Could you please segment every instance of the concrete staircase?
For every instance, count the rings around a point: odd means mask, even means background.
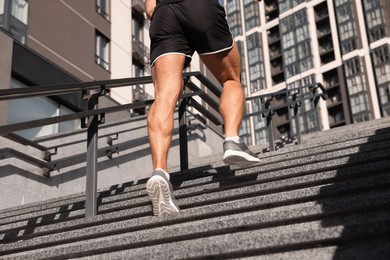
[[[153,217],[150,203],[144,188],[146,180],[115,185],[100,192],[98,215],[95,219],[84,219],[84,194],[79,194],[0,211],[0,259],[205,259],[228,259],[232,258],[259,259],[390,259],[390,119],[381,119],[303,136],[304,144],[285,147],[277,151],[259,154],[262,160],[260,164],[246,168],[228,167],[218,160],[182,173],[174,172],[171,177],[181,212],[164,218]],[[260,152],[263,147],[253,147],[253,151]]]

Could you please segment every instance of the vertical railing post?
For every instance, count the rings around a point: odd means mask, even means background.
[[[275,151],[275,143],[273,131],[272,114],[272,113],[273,112],[269,111],[266,116],[268,132],[268,136],[270,151]]]
[[[297,101],[299,92],[297,93],[293,93],[292,96],[292,102],[291,107],[293,110],[293,115],[295,123],[296,134],[297,144],[302,144],[301,129],[299,117],[299,108],[301,104],[298,100]]]
[[[323,87],[321,83],[316,83],[315,85],[311,87],[312,99],[314,107],[317,130],[320,131],[322,130],[320,113],[319,110],[318,105],[320,98],[323,98],[325,100],[327,96],[325,92],[325,88]],[[320,89],[322,93],[318,93],[317,89]]]
[[[87,218],[91,218],[96,216],[97,212],[97,160],[98,138],[98,123],[99,125],[98,115],[94,115],[88,119],[87,142],[87,147],[86,186],[86,197],[85,214]],[[96,94],[92,94],[89,98],[88,101],[88,110],[94,110],[98,105],[98,100],[100,93]]]
[[[187,128],[186,109],[188,101],[187,98],[183,98],[180,103],[179,106],[179,133],[180,153],[180,167],[182,172],[189,169],[188,154],[188,149]]]
[[[268,134],[269,147],[270,151],[275,151],[275,143],[274,138],[273,127],[272,118],[273,112],[274,111],[270,110],[266,112],[264,116],[266,119],[267,124]],[[271,99],[267,99],[264,103],[264,107],[266,111],[267,110],[271,107],[271,103],[272,97]]]
[[[321,121],[320,114],[318,110],[319,109],[318,106],[319,101],[320,97],[315,97],[314,101],[314,105],[316,121],[317,127],[317,131],[321,131],[322,129],[321,125]]]

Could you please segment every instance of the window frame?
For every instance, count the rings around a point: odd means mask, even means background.
[[[110,20],[110,5],[108,0],[96,0],[95,2],[95,6],[96,12],[107,20]]]
[[[95,35],[95,63],[104,69],[108,71],[110,71],[110,57],[111,59],[110,50],[110,39],[100,32],[101,31],[96,30]],[[103,39],[105,44],[104,48],[105,52],[102,51],[102,46],[103,40],[102,42]]]

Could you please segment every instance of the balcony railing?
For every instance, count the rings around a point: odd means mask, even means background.
[[[149,57],[149,48],[141,41],[137,39],[134,38],[136,37],[133,37],[132,42],[132,52],[133,58],[134,58],[139,62],[144,65],[148,61]]]

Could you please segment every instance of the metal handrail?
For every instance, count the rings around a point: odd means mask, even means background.
[[[106,80],[78,83],[28,87],[16,89],[4,89],[0,90],[0,100],[8,100],[31,97],[61,95],[76,92],[82,92],[83,99],[88,101],[88,110],[65,115],[0,126],[0,136],[8,136],[16,131],[78,119],[81,120],[82,127],[87,128],[87,137],[86,204],[86,217],[94,217],[97,213],[97,159],[102,150],[97,148],[97,137],[99,125],[104,124],[106,114],[148,106],[152,104],[154,100],[139,101],[133,103],[102,108],[97,108],[99,97],[106,95],[111,88],[152,83],[152,77],[129,78],[112,80]],[[221,94],[221,88],[212,83],[199,72],[188,72],[183,74],[185,85],[189,85],[188,89],[193,91],[190,93],[183,93],[180,98],[181,100],[178,113],[179,117],[180,165],[182,170],[188,169],[187,127],[186,116],[187,107],[193,103],[196,107],[197,102],[192,97],[199,96],[203,97],[205,102],[212,107],[216,107],[218,102],[208,97],[205,92],[190,81],[190,77],[194,77],[207,87],[207,88],[219,98]],[[39,160],[39,164],[46,169],[46,174],[55,167],[55,163],[62,163],[61,161],[45,162]],[[204,117],[210,117],[211,121],[217,124],[222,124],[222,120],[220,120],[207,111],[203,111],[200,105],[197,110],[205,112]],[[42,145],[41,149],[46,149]]]
[[[0,89],[0,100],[9,100],[13,99],[33,97],[40,96],[48,96],[71,93],[81,91],[95,90],[99,90],[103,87],[104,89],[111,88],[127,86],[141,84],[147,84],[152,83],[152,79],[150,75],[146,77],[130,78],[117,79],[111,80],[104,80],[87,82],[75,83],[70,83],[54,85],[36,86],[22,88],[10,89]]]
[[[80,163],[86,162],[86,157],[84,152],[58,159],[52,160],[52,156],[57,154],[58,149],[77,144],[85,143],[85,140],[78,140],[66,143],[57,144],[52,146],[44,146],[18,135],[12,133],[4,136],[4,137],[18,143],[36,148],[44,153],[44,157],[42,161],[30,155],[24,154],[13,149],[0,149],[2,156],[12,155],[14,157],[23,158],[24,161],[43,169],[43,176],[50,177],[51,172],[55,170],[60,170],[63,168]],[[105,138],[107,143],[109,146],[102,148],[98,150],[98,158],[105,157],[112,159],[112,154],[131,147],[135,147],[146,142],[148,137],[135,139],[118,144],[113,144],[112,141],[118,139],[120,134],[136,130],[140,128],[144,128],[146,126],[142,126],[123,130],[97,136],[99,140]],[[87,130],[76,131],[63,134],[55,135],[56,139],[68,136],[83,133],[84,135]],[[201,121],[201,124],[205,124],[205,120],[199,115],[194,114],[189,110],[185,112],[191,114],[187,117],[189,118],[193,117]],[[146,116],[141,116],[141,118],[134,118],[131,120],[122,121],[119,123],[124,124],[140,120],[146,120]],[[114,127],[111,123],[110,125],[101,125],[100,129],[107,127]],[[47,139],[43,138],[38,140],[39,143]],[[175,136],[178,132],[177,128],[173,132]],[[195,127],[189,124],[188,129]],[[215,119],[211,118],[211,121],[215,122]],[[206,113],[211,113],[207,110],[205,110]],[[203,115],[203,117],[207,117],[207,115]],[[139,142],[142,138],[143,142]],[[198,111],[202,112],[203,110]]]
[[[0,89],[0,101],[7,100],[40,96],[48,96],[71,93],[81,91],[95,90],[99,91],[103,89],[108,89],[126,86],[135,85],[150,84],[153,82],[151,76],[144,76],[146,77],[127,78],[107,80],[92,81],[88,82],[74,83],[70,83],[54,85],[36,86],[22,88],[8,89]],[[191,77],[195,77],[205,86],[210,90],[219,98],[221,94],[221,87],[216,86],[201,73],[199,72],[183,72],[183,78],[188,79]]]
[[[276,150],[275,140],[273,134],[273,127],[272,116],[276,110],[287,108],[290,114],[291,109],[293,112],[293,119],[295,120],[296,132],[297,143],[300,144],[302,142],[300,125],[298,114],[298,110],[303,102],[306,100],[309,100],[313,102],[316,113],[317,126],[319,129],[319,117],[317,109],[317,106],[320,99],[327,100],[327,92],[325,87],[320,83],[315,83],[313,84],[306,85],[291,89],[284,89],[280,90],[270,93],[259,95],[257,95],[246,98],[246,101],[250,101],[260,99],[262,108],[258,111],[257,111],[244,115],[244,118],[248,118],[260,114],[264,118],[266,118],[268,133],[268,139],[269,147],[268,149],[272,151]],[[270,102],[274,97],[284,95],[288,98],[288,101],[281,105],[271,106]],[[309,89],[309,94],[302,92],[306,89]]]
[[[16,131],[78,119],[82,121],[82,127],[87,128],[87,146],[86,217],[94,217],[97,213],[97,158],[104,153],[103,149],[98,149],[97,142],[99,125],[104,124],[105,114],[149,106],[154,100],[148,100],[102,108],[97,108],[99,97],[106,95],[113,88],[134,85],[152,84],[152,77],[144,77],[110,80],[43,86],[39,86],[17,89],[0,89],[0,101],[31,97],[59,95],[75,92],[82,92],[83,99],[88,101],[88,110],[65,115],[0,126],[0,136],[9,136]],[[191,81],[190,78],[194,77],[218,98],[220,98],[222,90],[220,86],[215,85],[199,72],[188,72],[183,74],[184,84],[190,93],[182,93],[178,109],[180,153],[180,166],[182,171],[188,169],[187,129],[186,115],[187,107],[191,106],[216,125],[223,125],[222,118],[218,115],[209,111],[204,105],[198,103],[194,98],[196,96],[216,111],[219,107],[219,102],[213,98]],[[259,114],[266,118],[269,135],[269,143],[271,151],[275,149],[275,142],[272,132],[272,114],[279,109],[284,108],[293,109],[299,144],[301,140],[298,117],[298,109],[303,101],[310,99],[316,107],[319,99],[327,99],[326,90],[321,84],[317,84],[304,86],[290,90],[286,89],[267,94],[248,97],[246,101],[260,99],[262,108],[258,111],[245,115],[246,118]],[[288,101],[282,105],[272,106],[268,101],[279,95],[286,95]],[[48,162],[43,166],[49,171],[53,169],[56,163],[65,163],[60,160]],[[310,89],[309,94],[305,95],[302,89]],[[41,145],[40,149],[47,149]]]

